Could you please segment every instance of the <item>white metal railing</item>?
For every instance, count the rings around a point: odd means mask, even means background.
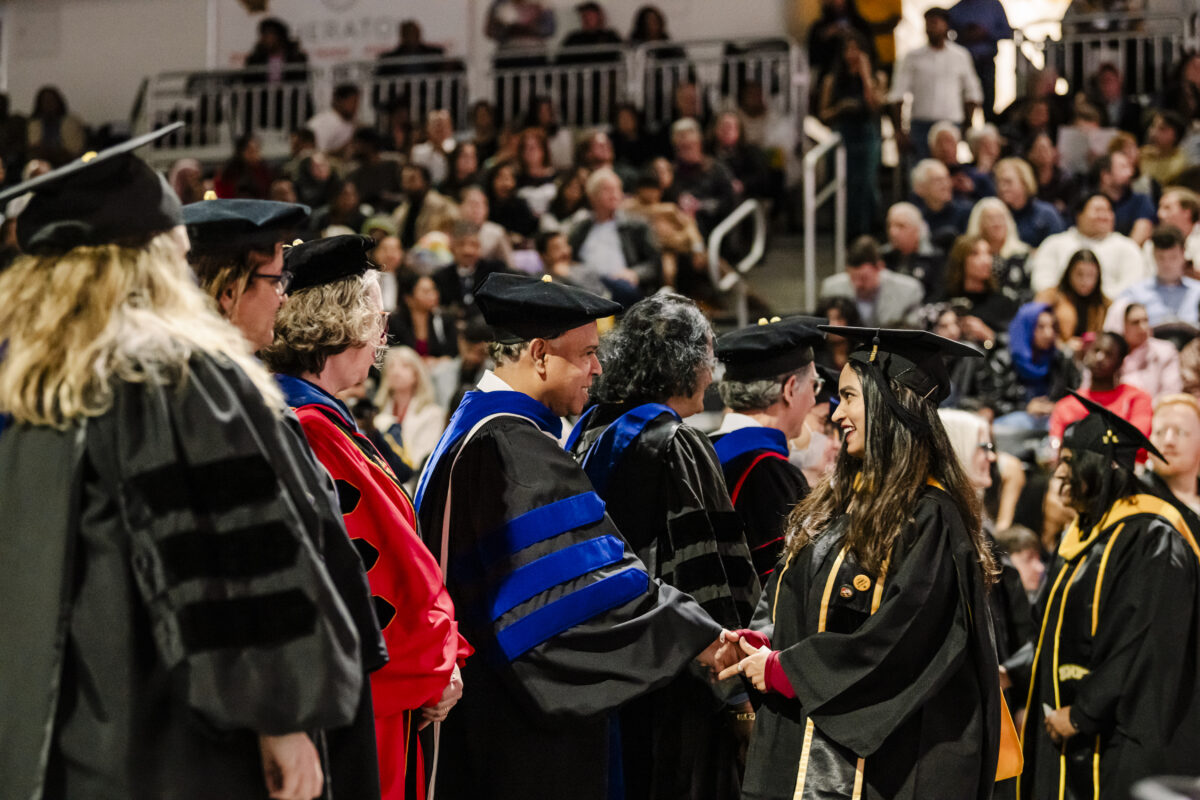
[[[830,197],[834,197],[834,251],[835,269],[840,272],[845,266],[846,208],[846,150],[840,134],[833,133],[826,141],[809,150],[803,159],[804,225],[804,288],[806,309],[811,311],[816,306],[817,298],[816,256],[817,234],[817,211]],[[817,185],[817,167],[832,151],[835,165],[833,179],[818,190]]]
[[[316,107],[326,107],[335,84],[352,83],[361,88],[364,108],[375,110],[377,125],[396,103],[406,104],[414,121],[438,107],[450,111],[457,130],[467,129],[470,101],[485,98],[496,102],[501,119],[513,120],[525,112],[534,96],[547,96],[555,103],[565,126],[607,126],[613,106],[627,101],[642,109],[650,125],[672,121],[675,90],[683,83],[695,83],[705,110],[718,111],[733,106],[744,87],[751,82],[761,85],[766,105],[773,111],[800,120],[806,112],[808,73],[802,47],[786,38],[715,40],[497,52],[488,70],[474,72],[464,57],[452,55],[423,56],[338,64],[328,68],[294,65],[285,68],[285,81],[269,83],[266,68],[166,73],[151,77],[133,129],[141,132],[179,119],[189,124],[186,130],[154,147],[160,156],[180,155],[229,157],[234,139],[248,131],[261,135],[266,153],[286,146],[287,133],[303,125]]]
[[[1025,26],[1025,31],[1058,27],[1058,33],[1035,38],[1021,30],[1013,32],[1017,53],[1018,94],[1023,91],[1025,80],[1032,70],[1050,67],[1066,80],[1073,91],[1084,90],[1087,78],[1103,63],[1111,63],[1122,72],[1126,93],[1146,97],[1161,92],[1171,69],[1185,51],[1196,48],[1200,41],[1200,13],[1173,15],[1115,18],[1111,15],[1100,14],[1067,16],[1060,21],[1040,21]]]
[[[767,228],[766,212],[761,202],[748,198],[714,228],[708,239],[707,247],[709,272],[713,285],[721,292],[735,291],[736,312],[739,328],[748,324],[748,292],[744,276],[760,262],[765,252]],[[751,215],[754,221],[754,236],[749,252],[729,272],[722,274],[720,253],[725,237]]]

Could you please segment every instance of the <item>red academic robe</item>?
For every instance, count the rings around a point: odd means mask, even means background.
[[[294,406],[309,444],[335,481],[347,531],[363,558],[377,614],[390,657],[388,664],[370,676],[383,800],[425,800],[424,758],[415,732],[421,721],[420,708],[439,701],[455,666],[474,651],[459,633],[453,603],[445,588],[439,564],[417,534],[414,507],[391,470],[371,442],[357,431],[341,404],[308,383],[307,404]],[[297,398],[285,386],[290,404]]]

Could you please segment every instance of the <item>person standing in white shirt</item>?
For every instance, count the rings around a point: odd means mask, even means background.
[[[929,43],[908,53],[896,68],[895,80],[888,98],[890,111],[899,144],[903,150],[911,150],[917,160],[929,157],[928,134],[934,123],[944,120],[969,127],[975,110],[982,100],[982,88],[970,54],[966,49],[948,40],[949,20],[947,10],[935,6],[925,12],[926,33]],[[911,95],[910,131],[906,134],[901,127],[901,107],[906,97]]]
[[[308,120],[305,126],[313,132],[317,150],[332,155],[341,155],[350,143],[357,127],[361,93],[359,88],[353,84],[340,84],[334,90],[331,108],[321,111]]]
[[[1104,294],[1113,298],[1132,285],[1153,276],[1153,269],[1148,269],[1140,249],[1131,239],[1114,231],[1114,216],[1111,202],[1106,195],[1096,192],[1084,198],[1077,207],[1075,225],[1065,232],[1051,235],[1044,240],[1030,260],[1031,287],[1035,293],[1057,286],[1071,256],[1079,250],[1088,249],[1094,252],[1100,265]]]

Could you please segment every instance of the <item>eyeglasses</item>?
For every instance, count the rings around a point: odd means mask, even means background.
[[[823,388],[825,384],[825,380],[819,376],[813,379],[813,387],[814,395],[819,395]]]
[[[285,294],[292,283],[294,278],[294,274],[287,270],[282,270],[280,274],[275,275],[263,273],[251,273],[251,279],[262,279],[270,281],[275,285],[276,292],[281,295]]]
[[[989,441],[978,444],[978,448],[992,454],[996,453],[996,447],[994,442]]]

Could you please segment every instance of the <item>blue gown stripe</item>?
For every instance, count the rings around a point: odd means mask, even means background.
[[[598,492],[603,492],[611,475],[628,447],[642,432],[649,423],[664,413],[669,414],[678,419],[678,415],[667,405],[656,403],[648,403],[633,408],[611,423],[590,447],[581,465]],[[577,431],[586,423],[586,416],[576,426]]]
[[[646,593],[649,586],[649,576],[643,570],[633,567],[589,585],[542,607],[501,629],[497,634],[497,643],[510,662],[549,639],[604,612],[624,604]]]
[[[465,394],[429,459],[421,475],[414,503],[415,509],[420,510],[429,480],[436,471],[440,461],[479,421],[491,415],[499,413],[513,414],[524,417],[557,439],[561,436],[562,422],[549,408],[523,393],[514,391],[497,391],[487,392],[476,390]]]
[[[786,457],[789,453],[787,439],[783,432],[774,428],[752,426],[734,430],[719,437],[713,445],[719,460],[722,465],[748,452],[758,450],[769,450]]]
[[[572,452],[578,439],[586,428],[589,418],[595,413],[598,406],[592,406],[583,413],[578,420],[569,435],[564,445],[564,449],[568,452]]]
[[[605,515],[605,503],[595,492],[588,492],[559,500],[532,510],[514,518],[492,533],[484,537],[480,545],[482,563],[490,564],[532,545],[571,530],[599,522]]]
[[[590,572],[620,561],[624,554],[624,546],[621,540],[611,535],[605,535],[553,552],[515,570],[507,576],[498,588],[490,606],[491,621],[494,621],[521,604],[554,587],[583,576]]]
[[[296,409],[310,405],[319,405],[333,410],[346,424],[349,429],[357,431],[358,427],[349,409],[344,403],[314,384],[301,378],[276,373],[275,379],[284,395],[285,401],[289,407]]]

